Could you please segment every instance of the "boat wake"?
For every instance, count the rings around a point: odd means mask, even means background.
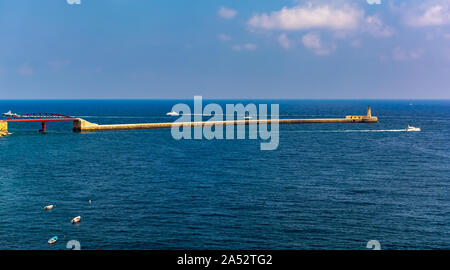
[[[406,129],[385,129],[381,130],[307,130],[289,131],[284,131],[287,132],[292,132],[311,133],[340,133],[359,132],[408,132],[408,130]]]
[[[405,129],[388,129],[386,130],[340,130],[336,132],[407,132],[407,130]]]

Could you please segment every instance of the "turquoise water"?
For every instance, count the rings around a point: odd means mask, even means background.
[[[380,118],[378,124],[317,124],[280,126],[280,142],[277,151],[259,151],[260,140],[174,140],[169,130],[108,131],[85,133],[71,133],[71,123],[48,123],[48,134],[35,133],[41,123],[9,123],[11,135],[0,139],[0,249],[66,249],[67,240],[78,240],[83,249],[365,249],[368,240],[379,240],[383,249],[450,249],[450,101],[259,101],[263,103],[280,103],[280,118],[343,117],[348,114],[364,114],[367,105],[371,104],[373,113]],[[179,101],[161,100],[157,101],[0,101],[0,112],[11,110],[18,113],[37,112],[53,112],[81,117],[98,124],[171,121],[175,119],[164,115]],[[402,132],[407,125],[420,127],[422,132]],[[55,234],[60,240],[50,247],[46,241]],[[83,218],[80,224],[72,225],[69,220],[79,215]],[[44,211],[43,206],[54,203],[54,210]]]

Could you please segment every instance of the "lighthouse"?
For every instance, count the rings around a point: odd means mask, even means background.
[[[371,114],[371,108],[372,107],[368,106],[367,111],[367,115],[366,116],[367,118],[371,118],[372,117]]]

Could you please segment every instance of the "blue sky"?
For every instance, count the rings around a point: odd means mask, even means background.
[[[332,99],[336,98],[355,99],[377,98],[436,99],[450,99],[450,0],[335,0],[331,1],[319,0],[304,1],[294,0],[197,0],[193,1],[113,0],[2,0],[0,4],[0,99],[78,99],[101,98],[191,98],[195,95],[201,95],[205,98],[259,98]]]

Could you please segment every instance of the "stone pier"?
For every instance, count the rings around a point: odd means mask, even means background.
[[[228,125],[239,125],[266,124],[270,124],[276,120],[280,124],[301,124],[324,123],[374,123],[378,122],[378,118],[371,115],[371,110],[369,106],[366,115],[350,115],[343,118],[333,118],[311,119],[283,119],[251,120],[216,121],[192,122],[177,122],[155,123],[125,124],[99,125],[95,123],[92,123],[80,118],[80,119],[74,121],[73,129],[75,132],[88,131],[117,130],[151,129],[156,129],[178,127],[190,127]]]
[[[246,120],[216,121],[186,122],[174,122],[152,123],[122,124],[100,125],[92,123],[80,118],[75,118],[67,116],[55,114],[49,114],[53,117],[48,117],[48,119],[41,118],[32,118],[37,114],[28,114],[26,118],[22,119],[13,118],[13,119],[0,120],[0,137],[8,135],[8,122],[42,122],[42,129],[38,130],[45,133],[47,130],[47,122],[52,121],[73,121],[73,132],[110,130],[123,130],[146,129],[156,129],[178,127],[190,127],[213,126],[247,125],[266,124],[278,123],[279,124],[292,124],[335,123],[374,123],[378,122],[378,117],[372,116],[370,107],[369,105],[366,115],[349,115],[344,118],[330,118],[308,119],[266,119],[254,120],[250,119]],[[59,118],[55,118],[54,115],[59,116]],[[45,116],[49,115],[47,112]]]

